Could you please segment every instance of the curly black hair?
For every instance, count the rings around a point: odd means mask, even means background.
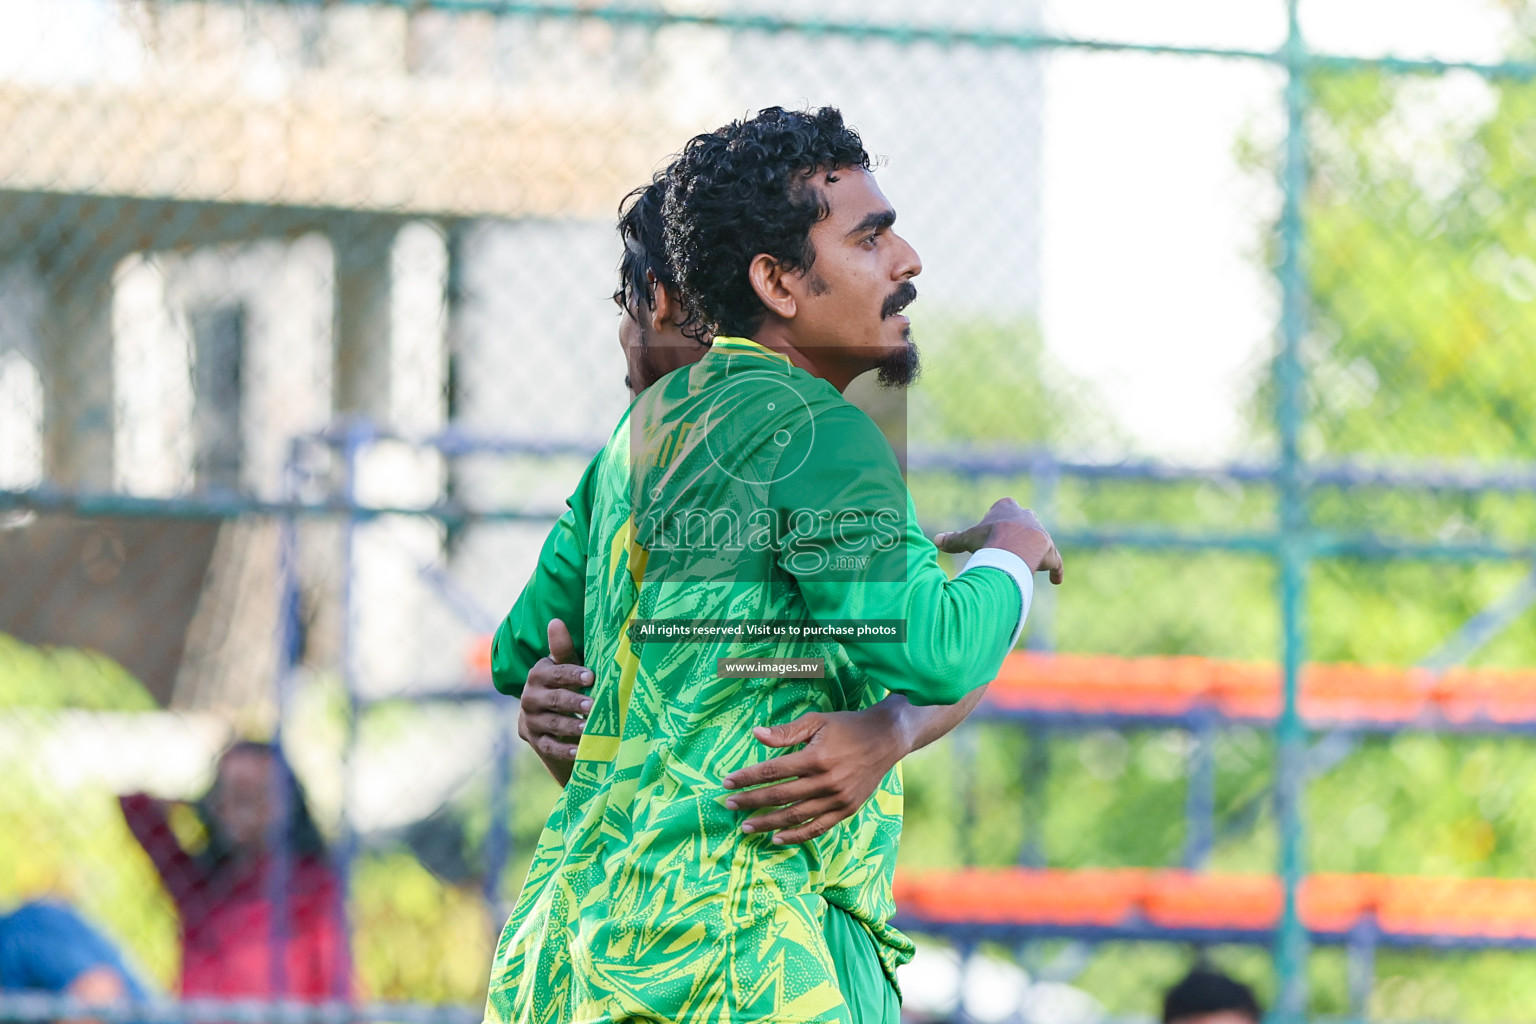
[[[667,180],[667,169],[656,173],[650,183],[633,189],[620,203],[618,229],[624,248],[618,267],[621,282],[611,297],[621,310],[632,315],[640,308],[638,302],[643,301],[647,309],[655,309],[655,298],[652,283],[676,293],[676,283],[666,258],[663,219],[663,209]]]
[[[807,233],[829,213],[824,196],[812,183],[813,175],[851,168],[869,170],[872,164],[857,132],[845,125],[840,111],[832,106],[797,112],[769,106],[754,116],[691,139],[669,170],[664,210],[666,250],[685,311],[684,332],[696,338],[711,334],[750,336],[760,327],[766,311],[751,285],[747,271],[755,255],[768,254],[790,271],[808,271],[816,258]]]

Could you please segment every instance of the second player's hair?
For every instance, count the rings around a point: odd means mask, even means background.
[[[826,200],[811,178],[849,168],[870,169],[870,159],[856,131],[845,125],[839,109],[829,107],[797,112],[769,106],[750,119],[733,122],[713,132],[692,138],[669,170],[664,213],[666,250],[686,314],[682,328],[694,338],[714,334],[750,337],[761,324],[766,311],[752,287],[747,270],[755,256],[766,253],[790,271],[808,271],[816,256],[807,236],[812,226],[828,214]]]
[[[619,284],[611,298],[627,315],[634,315],[639,309],[655,309],[654,287],[662,287],[675,294],[676,284],[666,258],[663,219],[663,208],[667,178],[665,169],[655,175],[650,183],[636,188],[626,195],[619,208],[618,230],[623,246],[619,267]]]

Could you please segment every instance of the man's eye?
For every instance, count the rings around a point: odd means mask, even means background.
[[[878,232],[865,237],[863,241],[867,244],[872,245],[876,244],[879,237]]]

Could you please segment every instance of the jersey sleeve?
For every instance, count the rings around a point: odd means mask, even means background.
[[[491,657],[492,681],[499,692],[520,697],[529,672],[535,663],[548,653],[547,626],[551,619],[562,619],[569,629],[579,656],[583,648],[584,604],[589,531],[596,474],[602,452],[590,462],[573,494],[567,500],[568,507],[545,540],[535,571],[493,637]]]
[[[888,443],[870,418],[850,405],[818,414],[813,437],[802,452],[786,454],[799,464],[775,483],[772,500],[783,528],[778,557],[780,566],[794,578],[814,620],[899,620],[905,624],[905,643],[840,639],[851,662],[891,691],[903,694],[916,704],[952,704],[995,677],[1021,631],[1032,592],[1032,576],[1018,557],[991,549],[953,580],[939,567],[936,548],[922,533],[904,481]]]

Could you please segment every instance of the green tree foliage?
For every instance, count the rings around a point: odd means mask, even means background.
[[[1536,243],[1529,226],[1536,209],[1536,90],[1526,83],[1487,83],[1471,76],[1406,77],[1366,72],[1317,76],[1312,83],[1313,180],[1307,207],[1314,337],[1311,424],[1322,452],[1469,459],[1536,458],[1536,362],[1531,359],[1531,333],[1536,324]]]
[[[125,826],[113,794],[60,777],[70,769],[70,732],[118,716],[127,729],[134,715],[154,708],[153,701],[137,681],[113,661],[92,651],[33,647],[0,634],[0,779],[0,837],[0,914],[24,900],[44,898],[68,901],[131,951],[149,978],[166,985],[175,977],[177,959],[175,914],[151,866]]]
[[[0,633],[0,708],[26,707],[38,710],[72,708],[88,710],[137,711],[154,709],[153,699],[131,675],[110,659],[95,652],[68,648],[42,648],[32,646]]]
[[[1113,421],[1097,407],[1089,390],[1054,367],[1045,355],[1037,326],[1027,318],[1004,320],[941,310],[919,312],[914,331],[924,361],[920,383],[904,395],[915,434],[932,443],[965,443],[1013,448],[1064,443],[1078,446],[1115,441]]]
[[[1311,80],[1312,183],[1305,204],[1312,331],[1307,341],[1307,456],[1402,464],[1407,461],[1503,463],[1536,459],[1536,112],[1536,84],[1330,72]],[[1041,851],[1050,866],[1167,866],[1182,848],[1183,763],[1178,733],[1056,734],[1041,740],[1047,756],[1031,760],[1029,742],[1007,726],[987,725],[910,763],[906,860],[911,867],[1016,862]],[[1308,785],[1309,866],[1312,870],[1460,876],[1532,877],[1536,858],[1536,750],[1524,739],[1416,734],[1365,739]],[[1068,550],[1069,580],[1047,615],[1060,648],[1127,655],[1187,653],[1274,662],[1280,652],[1274,569],[1263,559]],[[1433,653],[1473,615],[1517,585],[1529,569],[1515,564],[1325,561],[1314,564],[1308,606],[1308,657],[1316,661],[1408,665]],[[1272,498],[1263,489],[1058,482],[1022,477],[913,484],[947,526],[1000,492],[1048,509],[1054,527],[1088,527],[1135,523],[1218,530],[1270,527],[1276,518]],[[1530,954],[1409,951],[1382,953],[1369,1010],[1384,1020],[1536,1021]],[[1310,498],[1314,522],[1322,529],[1433,541],[1483,538],[1525,545],[1536,530],[1536,500],[1517,494],[1403,493],[1385,489],[1320,487]],[[1265,733],[1231,728],[1216,743],[1218,843],[1212,871],[1272,872],[1278,847],[1268,799],[1275,747]],[[946,438],[1070,447],[1071,397],[1050,388],[1045,415],[1021,420],[1013,409],[977,401],[936,399],[935,429]],[[1159,990],[1189,963],[1165,950],[1130,944],[1104,947],[1078,981],[1116,1013],[1151,1014]],[[1536,614],[1527,613],[1474,656],[1473,665],[1536,665]],[[1347,973],[1341,952],[1319,949],[1312,963],[1315,1013],[1347,1012]],[[1222,949],[1217,958],[1272,992],[1265,957]],[[1255,395],[1252,421],[1259,436],[1269,432],[1273,396],[1266,386]],[[1277,154],[1248,151],[1254,173],[1275,173]],[[1044,380],[1038,358],[1007,363]],[[926,384],[951,386],[948,362]],[[967,340],[977,352],[988,342],[985,331]],[[996,338],[1031,338],[1015,328]]]

